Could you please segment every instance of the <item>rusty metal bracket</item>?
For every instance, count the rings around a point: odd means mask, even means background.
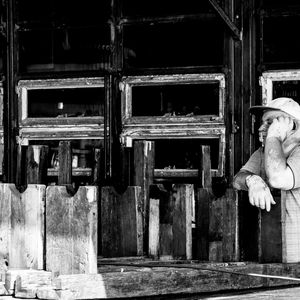
[[[237,40],[242,40],[242,31],[238,29],[234,22],[231,20],[222,8],[217,2],[216,0],[208,0],[209,2],[225,23],[232,33],[234,38]]]

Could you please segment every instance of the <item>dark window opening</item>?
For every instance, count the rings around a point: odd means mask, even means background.
[[[219,139],[215,138],[211,139],[201,139],[173,139],[159,140],[155,141],[155,169],[198,169],[200,165],[200,151],[201,145],[209,145],[211,154],[211,163],[212,169],[218,169],[219,161]]]
[[[295,17],[273,17],[265,18],[263,22],[263,60],[265,63],[284,62],[300,62],[300,40],[297,38],[295,38],[295,30],[300,27],[300,16]]]
[[[28,117],[36,118],[57,117],[80,117],[99,116],[103,116],[104,108],[104,88],[63,88],[59,89],[28,90]]]
[[[94,24],[99,24],[105,22],[108,18],[110,14],[110,0],[104,0],[99,1],[91,0],[87,0],[83,2],[78,1],[66,0],[62,1],[58,0],[17,0],[16,2],[17,22],[38,22],[45,23],[55,21],[59,23],[70,24],[76,25],[77,24],[81,25]]]
[[[196,84],[182,84],[174,85],[152,86],[136,86],[132,87],[132,116],[186,116],[209,115],[219,115],[219,83],[198,83]]]
[[[209,1],[189,0],[184,1],[178,0],[166,0],[162,1],[158,0],[147,1],[133,0],[122,0],[122,6],[123,10],[122,12],[124,16],[136,16],[151,17],[169,15],[194,14],[202,13],[215,12]]]
[[[220,22],[219,18],[204,21],[192,22],[169,24],[124,26],[124,67],[143,68],[175,67],[192,66],[222,65],[223,61],[223,56],[224,26]]]
[[[68,70],[68,68],[97,69],[105,68],[109,60],[109,31],[107,27],[105,28],[85,28],[53,30],[49,29],[19,32],[20,44],[20,50],[19,54],[20,66],[20,71],[25,71],[49,69],[55,69],[55,66],[60,67],[60,70]]]
[[[291,81],[274,81],[273,84],[273,97],[274,99],[280,97],[287,97],[292,98],[296,101],[299,102],[300,98],[300,81],[298,80],[293,80]]]

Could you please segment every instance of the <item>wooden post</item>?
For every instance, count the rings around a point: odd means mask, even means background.
[[[47,168],[48,150],[49,150],[48,146],[31,145],[28,147],[27,154],[27,169],[26,167],[27,174],[26,178],[27,180],[27,184],[45,184],[46,182],[47,172]]]
[[[46,192],[46,270],[54,272],[58,272],[62,274],[89,273],[97,273],[97,210],[98,188],[94,186],[80,186],[77,192],[73,197],[69,195],[65,186],[48,186]]]
[[[159,205],[160,201],[161,200],[157,199],[150,198],[149,207],[149,250],[148,252],[150,257],[158,258],[159,254],[159,242],[160,230]]]
[[[196,197],[196,233],[197,239],[196,254],[196,258],[202,260],[209,260],[209,223],[210,203],[213,197],[211,187],[211,169],[210,146],[201,146],[200,151],[200,164],[199,173],[201,188],[198,189]]]
[[[194,186],[191,184],[177,184],[174,188],[175,193],[175,197],[173,217],[173,252],[175,258],[192,259],[192,203],[194,200]]]
[[[146,252],[148,248],[148,241],[149,223],[148,225],[149,217],[149,189],[151,184],[153,184],[154,171],[154,167],[155,161],[154,162],[155,149],[155,145],[153,141],[134,141],[134,171],[133,186],[141,186],[141,198],[143,210],[143,220],[144,242],[144,248]]]
[[[93,175],[93,184],[99,186],[100,186],[102,182],[103,185],[104,175],[104,153],[103,149],[95,148],[94,151],[94,156]]]
[[[142,217],[141,194],[141,187],[129,186],[123,194],[118,194],[113,187],[107,187],[102,187],[101,194],[101,225],[102,247],[102,254],[107,257],[120,256],[126,256],[143,255],[143,238]]]
[[[58,181],[58,185],[71,185],[72,181],[72,155],[71,142],[67,141],[60,141],[59,144],[59,155],[58,153],[59,160]]]

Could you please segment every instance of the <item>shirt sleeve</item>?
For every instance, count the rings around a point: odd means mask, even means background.
[[[252,154],[247,162],[241,169],[242,170],[248,171],[257,175],[261,175],[261,171],[263,167],[262,154],[262,148],[260,148],[257,150]]]
[[[300,186],[300,145],[294,149],[288,158],[287,161],[288,166],[289,166],[293,173],[294,177],[294,187],[292,188],[299,188]]]

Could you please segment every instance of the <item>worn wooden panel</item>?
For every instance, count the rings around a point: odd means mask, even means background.
[[[28,145],[27,156],[27,161],[26,170],[27,174],[26,178],[27,180],[27,184],[42,184],[46,182],[47,172],[47,166],[48,160],[47,162],[49,148],[46,146],[34,145],[30,145],[29,147]]]
[[[284,220],[284,216],[285,212],[284,208],[284,204],[281,200],[280,192],[273,195],[276,205],[272,205],[270,212],[266,212],[265,210],[259,210],[259,232],[258,236],[259,252],[259,262],[283,262],[284,250]]]
[[[154,170],[155,158],[154,160],[155,150],[155,143],[152,141],[146,141],[144,140],[140,141],[134,141],[134,168],[133,185],[141,187],[141,197],[144,219],[143,217],[144,240],[144,247],[146,251],[148,247],[148,238],[149,226],[148,222],[149,218],[149,188],[152,183],[153,185]]]
[[[59,162],[58,179],[58,184],[61,185],[68,185],[72,183],[72,153],[71,142],[67,141],[60,141],[59,144],[59,149],[58,158]]]
[[[120,256],[143,255],[143,237],[141,195],[141,187],[129,186],[123,194],[118,194],[113,187],[103,187],[101,191],[101,225],[102,247],[102,254],[107,257]]]
[[[206,188],[200,188],[197,190],[196,201],[196,233],[197,231],[196,238],[197,236],[196,243],[197,243],[196,248],[196,258],[200,260],[209,260],[209,206],[213,196],[210,189]]]
[[[159,213],[159,199],[154,199],[150,198],[149,207],[149,249],[148,253],[150,257],[153,257],[157,258],[159,254],[159,242],[160,230],[159,226],[160,222]]]
[[[173,253],[174,257],[180,257],[186,259],[192,259],[192,203],[194,200],[194,185],[190,184],[178,184],[174,186],[175,193],[173,219]]]
[[[209,260],[216,261],[236,261],[238,258],[238,209],[236,193],[233,189],[227,189],[226,193],[223,197],[217,198],[213,198],[210,204],[209,213],[209,250],[210,248],[209,256]]]
[[[6,214],[1,216],[1,262],[8,265],[11,268],[23,268],[44,269],[44,233],[45,187],[44,185],[28,185],[26,190],[22,193],[17,190],[14,184],[0,184],[0,190],[1,214]]]
[[[97,208],[98,188],[94,186],[80,186],[77,192],[74,196],[69,195],[65,186],[48,186],[46,192],[46,269],[50,271],[57,272],[61,274],[86,273],[97,273]]]

